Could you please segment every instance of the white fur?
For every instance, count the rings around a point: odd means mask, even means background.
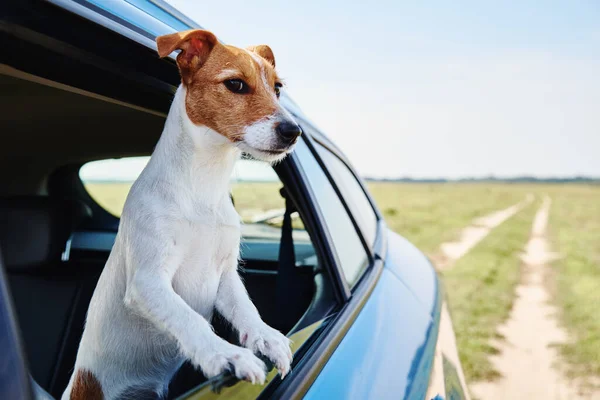
[[[236,69],[224,69],[214,78],[219,81],[234,77],[236,77],[239,75],[239,71]]]
[[[237,143],[238,148],[247,153],[251,154],[256,158],[271,162],[275,162],[282,159],[293,150],[294,146],[289,147],[275,152],[273,150],[279,147],[278,139],[274,132],[277,123],[284,120],[294,120],[290,113],[279,105],[277,111],[271,116],[262,119],[248,126],[244,130],[244,136],[243,141]]]
[[[132,387],[152,388],[159,393],[164,393],[172,377],[185,360],[189,360],[209,377],[222,373],[232,364],[236,377],[258,383],[265,381],[265,365],[252,352],[261,352],[271,359],[284,376],[289,370],[292,357],[287,338],[263,322],[251,301],[237,272],[240,237],[240,220],[229,198],[229,180],[234,164],[240,155],[240,150],[224,137],[211,129],[194,125],[185,112],[185,89],[180,87],[175,96],[162,136],[150,161],[133,186],[126,202],[115,244],[90,303],[85,330],[79,348],[73,376],[83,368],[92,372],[100,382],[106,399],[113,399],[126,389]],[[209,323],[215,307],[239,333],[244,348],[235,346],[218,337],[213,331]],[[248,148],[267,141],[270,119],[262,125],[247,127]],[[73,383],[73,377],[62,398],[68,400]]]
[[[277,103],[278,101],[273,88],[268,84],[267,75],[264,63],[264,59],[257,54],[251,51],[244,49],[253,59],[257,63],[259,67],[260,72],[261,80],[265,89],[267,93],[271,93],[273,100]]]
[[[277,138],[273,133],[277,123],[286,117],[282,118],[281,114],[289,116],[288,118],[292,119],[291,115],[284,109],[280,107],[279,113],[260,120],[248,126],[244,130],[244,137],[243,141],[237,143],[237,147],[241,150],[259,159],[271,162],[276,162],[282,159],[293,150],[293,146],[277,151],[272,150],[279,146]]]

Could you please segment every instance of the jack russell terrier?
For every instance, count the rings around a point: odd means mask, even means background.
[[[283,334],[264,323],[249,297],[238,272],[240,237],[240,219],[229,196],[229,181],[234,165],[242,151],[267,162],[281,161],[292,149],[302,130],[278,100],[282,84],[275,70],[275,61],[271,49],[265,45],[242,49],[221,44],[212,33],[204,30],[192,30],[157,37],[158,56],[165,57],[180,49],[177,59],[181,81],[168,115],[162,135],[148,164],[132,187],[123,211],[115,244],[92,297],[73,373],[62,399],[100,399],[137,398],[143,393],[154,393],[158,399],[166,395],[169,382],[186,359],[210,378],[229,370],[238,378],[261,384],[265,381],[266,366],[254,353],[261,353],[273,362],[283,377],[289,372],[292,359],[289,340]],[[215,308],[239,334],[240,348],[215,335],[209,322]]]

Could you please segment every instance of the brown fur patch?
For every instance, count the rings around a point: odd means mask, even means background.
[[[70,396],[70,400],[104,400],[101,384],[91,371],[83,369],[85,370],[78,370],[75,377]]]
[[[177,61],[183,83],[189,84],[192,78],[194,71],[203,65],[217,41],[216,37],[209,31],[195,29],[157,37],[156,41],[157,45],[157,49],[160,57],[165,57],[174,51],[180,48],[181,52],[177,57]]]
[[[242,140],[244,128],[273,114],[279,105],[273,88],[279,80],[274,68],[274,57],[269,47],[264,45],[254,47],[258,52],[253,53],[259,57],[254,57],[245,50],[217,42],[210,48],[210,52],[201,63],[183,63],[189,57],[184,54],[191,46],[186,43],[187,38],[197,37],[198,33],[185,32],[185,34],[166,39],[157,38],[157,42],[162,44],[164,54],[171,50],[173,45],[182,50],[177,59],[183,77],[182,82],[187,89],[186,102],[186,110],[190,119],[194,124],[207,126],[225,136],[234,142]],[[223,82],[229,79],[242,79],[248,86],[249,90],[248,94],[236,94],[228,90]],[[223,76],[224,70],[228,76]],[[264,79],[267,83],[265,87]]]

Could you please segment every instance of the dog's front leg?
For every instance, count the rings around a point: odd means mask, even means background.
[[[250,299],[236,268],[229,268],[222,275],[217,296],[216,307],[223,317],[227,319],[239,333],[240,343],[255,352],[260,352],[270,359],[281,373],[283,378],[289,372],[292,359],[289,339],[278,331],[272,328],[262,321],[256,308]],[[235,264],[237,268],[237,258]]]
[[[154,265],[145,265],[137,270],[128,284],[125,299],[126,306],[150,321],[158,328],[177,340],[181,351],[195,366],[200,368],[207,377],[212,377],[229,370],[240,379],[248,380],[254,383],[263,383],[265,379],[265,364],[249,350],[233,345],[218,337],[213,331],[208,321],[190,307],[174,290],[171,283],[173,277],[172,260],[165,260],[166,266]],[[152,260],[151,254],[145,260]],[[161,259],[158,255],[155,259]]]

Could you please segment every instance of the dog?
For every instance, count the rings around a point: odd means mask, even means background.
[[[177,62],[181,80],[166,120],[164,130],[148,164],[133,185],[125,203],[115,243],[91,300],[74,370],[62,399],[98,399],[139,398],[148,393],[158,398],[166,396],[169,382],[187,359],[209,378],[230,370],[237,378],[260,384],[265,382],[266,366],[255,354],[260,353],[272,361],[283,377],[289,372],[292,359],[289,339],[263,322],[249,296],[238,273],[240,237],[240,219],[229,196],[229,180],[235,163],[243,151],[257,159],[272,163],[281,160],[293,149],[301,130],[291,115],[278,103],[282,84],[276,72],[273,52],[266,44],[243,49],[221,44],[212,33],[204,30],[192,30],[157,37],[158,56],[165,57],[178,50]],[[240,346],[233,345],[215,334],[209,323],[216,309],[232,326],[239,335]]]

